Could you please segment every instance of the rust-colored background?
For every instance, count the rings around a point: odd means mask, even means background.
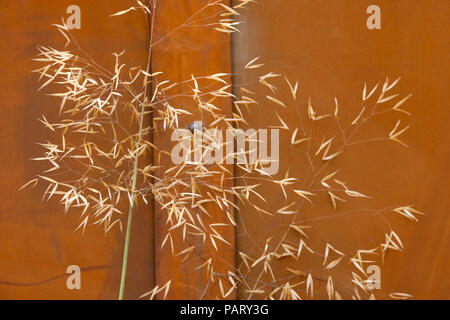
[[[449,298],[448,262],[449,196],[449,113],[448,99],[450,3],[446,0],[353,1],[349,0],[262,0],[245,12],[242,34],[234,37],[230,47],[228,37],[211,37],[209,31],[201,29],[178,34],[159,51],[155,52],[153,67],[166,70],[177,79],[189,78],[196,63],[202,63],[200,73],[228,72],[232,67],[236,70],[254,57],[261,56],[267,70],[285,74],[300,81],[300,108],[304,108],[309,96],[318,110],[326,110],[337,96],[343,113],[353,115],[359,111],[359,101],[364,80],[373,85],[386,77],[403,77],[397,90],[403,95],[414,93],[406,108],[413,116],[400,118],[412,128],[403,136],[410,148],[404,148],[391,142],[361,146],[338,163],[348,183],[373,196],[369,206],[378,208],[396,204],[414,204],[427,215],[416,224],[396,215],[390,218],[406,246],[403,253],[388,254],[382,275],[382,292],[409,292],[416,298]],[[41,201],[42,190],[38,188],[18,192],[19,187],[43,169],[41,164],[28,160],[41,152],[35,142],[47,140],[48,131],[36,120],[43,114],[52,114],[56,100],[36,91],[39,86],[36,75],[29,72],[37,67],[31,59],[36,55],[38,45],[63,45],[63,39],[50,24],[60,22],[70,4],[81,6],[82,28],[73,32],[80,43],[94,58],[110,69],[114,66],[112,53],[128,49],[124,58],[127,65],[145,65],[149,33],[143,15],[135,14],[112,18],[108,15],[129,7],[129,1],[88,1],[0,0],[0,7],[0,102],[1,106],[0,205],[0,299],[116,299],[118,290],[124,236],[117,230],[105,236],[101,229],[88,228],[85,235],[73,231],[79,222],[77,214],[64,215],[64,208],[58,203]],[[201,275],[173,269],[171,257],[157,250],[158,234],[153,235],[153,209],[139,209],[134,219],[126,292],[126,298],[136,298],[157,284],[162,284],[176,271],[180,285],[171,298],[198,298],[200,289],[191,289],[200,283]],[[331,242],[345,248],[365,239],[381,240],[380,227],[368,220],[355,230],[352,219],[339,223],[324,223],[318,226]],[[204,1],[161,1],[161,15],[157,20],[162,35]],[[243,216],[253,235],[261,241],[268,232],[277,233],[276,228],[243,209]],[[71,263],[82,267],[82,290],[67,290],[65,271]],[[382,30],[366,29],[366,9],[371,3],[380,5],[382,12]],[[281,154],[281,173],[288,168],[301,175],[302,169],[294,150],[283,148]],[[388,116],[375,119],[366,134],[390,131],[397,119]],[[257,128],[273,120],[268,113],[253,114],[249,125]],[[237,236],[237,249],[248,249],[254,244]],[[284,116],[289,119],[295,119],[295,109],[290,105]],[[278,190],[272,197],[274,206],[280,207],[281,197]],[[249,75],[238,74],[236,79],[244,82]],[[186,47],[185,37],[197,37]],[[226,252],[230,263],[234,263],[233,255]]]
[[[42,202],[43,187],[18,191],[23,184],[42,170],[46,170],[45,165],[29,160],[43,151],[36,143],[50,139],[47,131],[37,120],[43,114],[50,116],[52,120],[58,119],[54,107],[58,100],[36,91],[39,87],[37,74],[30,72],[40,66],[33,59],[37,53],[37,46],[46,44],[63,49],[65,41],[52,25],[61,22],[62,17],[67,17],[66,10],[69,5],[76,4],[81,8],[81,30],[72,30],[81,46],[107,69],[114,68],[114,57],[111,52],[121,52],[125,47],[127,51],[123,58],[126,65],[146,65],[148,32],[144,16],[139,14],[129,15],[114,19],[108,15],[124,9],[128,2],[119,0],[109,1],[47,1],[43,0],[23,1],[2,0],[0,6],[1,36],[1,56],[0,100],[4,114],[1,118],[1,144],[3,149],[0,158],[0,257],[0,298],[8,299],[116,299],[118,295],[124,238],[117,228],[106,236],[101,228],[94,227],[87,229],[85,235],[74,231],[79,222],[79,215],[73,211],[64,216],[64,208],[57,202]],[[129,269],[125,298],[136,298],[153,287],[154,280],[152,221],[151,210],[138,210],[134,220],[129,261]],[[66,285],[66,268],[72,264],[79,265],[82,271],[81,290],[67,290]]]
[[[334,96],[339,99],[341,120],[349,124],[361,110],[361,92],[365,81],[371,89],[378,81],[384,81],[387,75],[392,80],[401,76],[401,81],[395,91],[403,96],[414,93],[404,108],[412,113],[411,117],[399,114],[379,116],[373,119],[358,139],[384,135],[392,129],[398,119],[412,127],[402,136],[409,149],[392,142],[376,142],[352,147],[349,152],[333,162],[329,172],[340,168],[339,178],[363,193],[369,194],[374,197],[363,205],[369,208],[383,208],[393,205],[414,205],[427,214],[416,224],[393,214],[386,216],[405,244],[404,253],[388,253],[382,271],[380,296],[384,297],[391,292],[407,292],[419,299],[449,299],[450,285],[448,272],[449,256],[449,197],[450,115],[448,98],[450,63],[448,57],[450,51],[449,30],[450,2],[445,0],[397,0],[393,1],[337,0],[283,0],[279,1],[262,1],[245,14],[242,35],[233,37],[233,70],[237,69],[259,55],[265,64],[263,72],[285,73],[291,81],[298,79],[300,84],[298,109],[305,113],[309,96],[318,114],[334,111]],[[320,220],[314,226],[330,243],[345,251],[356,246],[371,248],[383,240],[383,222],[371,216],[352,217]],[[280,236],[286,222],[279,219],[262,218],[255,223],[255,212],[245,210],[241,213],[246,226],[238,228],[237,248],[246,252],[255,249],[255,244],[238,236],[245,231],[262,247],[266,238]],[[287,142],[280,147],[280,172],[284,174],[288,168],[291,176],[302,177],[308,166]],[[367,30],[366,25],[366,9],[372,3],[381,7],[382,30]],[[275,123],[276,115],[270,111],[253,114],[248,125],[257,129],[265,123]],[[331,203],[324,197],[317,207],[305,211],[305,219],[330,214]],[[275,209],[284,206],[282,191],[276,186],[266,191]],[[280,114],[290,127],[298,126],[296,109],[291,102],[286,111]],[[252,80],[252,74],[242,73],[236,77],[241,84]],[[289,101],[289,89],[275,93],[284,101]],[[339,208],[345,212],[349,206],[348,201]],[[266,101],[264,109],[274,105]],[[255,86],[258,94],[264,92]],[[278,86],[284,82],[274,80]],[[337,137],[340,133],[334,128]],[[257,273],[249,275],[256,278]]]

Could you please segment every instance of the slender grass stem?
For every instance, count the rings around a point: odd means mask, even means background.
[[[132,191],[130,199],[130,203],[128,217],[124,248],[121,278],[118,300],[123,300],[126,279],[128,256],[131,232],[131,228],[134,205],[136,197],[136,187],[139,155],[139,151],[136,154],[133,168],[132,185]],[[156,0],[150,0],[148,5],[153,4],[153,13],[151,17],[150,30],[149,50],[146,71],[148,75],[151,66],[152,44],[153,39],[153,35],[154,17],[156,9]],[[143,102],[141,105],[141,114],[139,126],[138,140],[136,146],[136,150],[139,150],[141,144],[144,118],[145,104],[147,103],[147,99],[148,85],[146,85],[144,89],[144,93]],[[147,83],[148,76],[146,74],[144,83]]]
[[[132,190],[130,198],[130,203],[128,215],[127,227],[126,232],[124,249],[123,256],[122,270],[120,286],[119,295],[118,299],[123,300],[124,291],[126,279],[128,256],[129,247],[131,231],[132,218],[136,194],[135,190],[136,186],[138,166],[139,152],[137,152],[135,158],[133,170],[132,185]],[[139,150],[142,138],[142,133],[144,113],[144,104],[142,104],[138,140],[136,146],[136,150]]]

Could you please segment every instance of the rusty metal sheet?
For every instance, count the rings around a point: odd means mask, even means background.
[[[46,169],[44,164],[29,160],[43,152],[36,142],[50,140],[49,132],[37,120],[43,114],[53,120],[57,118],[58,100],[39,91],[38,75],[30,72],[39,66],[31,60],[37,55],[37,45],[47,45],[64,50],[64,39],[52,25],[70,16],[67,10],[70,5],[78,5],[81,10],[81,30],[72,30],[81,47],[106,68],[114,69],[114,52],[127,51],[122,57],[127,65],[145,65],[148,41],[148,29],[143,15],[130,15],[113,18],[108,16],[129,6],[129,1],[0,1],[0,41],[1,45],[0,62],[2,75],[0,79],[0,99],[2,110],[0,137],[3,148],[0,158],[0,235],[0,297],[4,299],[117,299],[119,287],[124,236],[117,228],[106,235],[102,228],[88,227],[84,236],[80,231],[73,232],[80,222],[78,212],[64,213],[64,208],[59,202],[41,202],[43,187],[18,191],[24,183]],[[135,215],[125,298],[137,298],[154,286],[153,238],[153,217],[149,208],[140,207]],[[67,276],[66,272],[68,265],[78,265],[81,269],[81,290],[69,290],[66,285]]]
[[[265,65],[262,70],[285,74],[291,82],[299,80],[298,106],[293,103],[283,79],[273,81],[282,88],[274,96],[288,102],[287,109],[278,112],[290,127],[299,126],[298,111],[306,115],[309,97],[318,114],[333,112],[334,97],[338,97],[340,120],[348,125],[361,110],[361,95],[364,82],[372,87],[379,81],[401,77],[397,90],[403,96],[413,93],[405,108],[410,114],[380,115],[373,119],[357,140],[389,133],[398,119],[412,127],[402,136],[409,148],[390,142],[373,142],[352,147],[348,154],[333,161],[327,173],[339,169],[340,180],[374,197],[363,204],[355,204],[356,208],[384,208],[393,205],[414,205],[426,213],[417,224],[392,213],[386,214],[388,224],[370,215],[339,217],[339,213],[352,209],[349,202],[339,202],[339,210],[334,212],[329,199],[325,195],[300,212],[298,221],[308,221],[312,224],[313,243],[321,246],[327,241],[348,253],[359,246],[369,248],[383,239],[383,232],[391,227],[395,229],[405,245],[403,253],[389,252],[381,269],[381,289],[376,291],[378,297],[387,298],[389,292],[406,292],[419,299],[449,299],[448,267],[449,197],[449,139],[448,76],[450,65],[447,56],[450,49],[449,34],[449,2],[444,0],[428,1],[417,0],[375,1],[381,10],[381,29],[368,29],[366,21],[369,17],[367,10],[373,1],[317,0],[312,1],[302,0],[263,1],[253,6],[243,17],[242,34],[233,37],[233,69],[238,70],[257,55]],[[260,253],[267,238],[280,239],[290,219],[269,218],[244,207],[241,213],[243,220],[237,232],[237,249],[244,252]],[[280,143],[280,177],[288,170],[291,177],[304,177],[309,165],[302,157],[298,149],[286,143]],[[262,112],[249,115],[249,127],[261,128],[275,121],[274,104],[266,100],[261,103]],[[270,196],[270,209],[275,210],[285,204],[283,194],[277,186],[272,186],[263,193]],[[308,273],[308,264],[279,262],[274,265],[276,277],[293,276],[285,269],[299,267]],[[339,138],[339,130],[331,123],[316,126],[315,131]],[[345,276],[338,273],[336,287],[343,286],[342,290],[348,298],[352,294]],[[241,72],[236,77],[238,83],[247,83],[255,79],[254,74]],[[261,270],[254,270],[247,275],[254,282]],[[251,86],[260,97],[268,93],[257,86]],[[319,274],[325,281],[329,275],[326,270]],[[317,285],[323,289],[327,283],[319,279]],[[300,276],[292,278],[292,282],[306,280]],[[242,287],[239,297],[249,297]],[[261,278],[272,283],[270,276]],[[295,244],[299,239],[288,238]],[[315,143],[320,145],[321,135]]]

